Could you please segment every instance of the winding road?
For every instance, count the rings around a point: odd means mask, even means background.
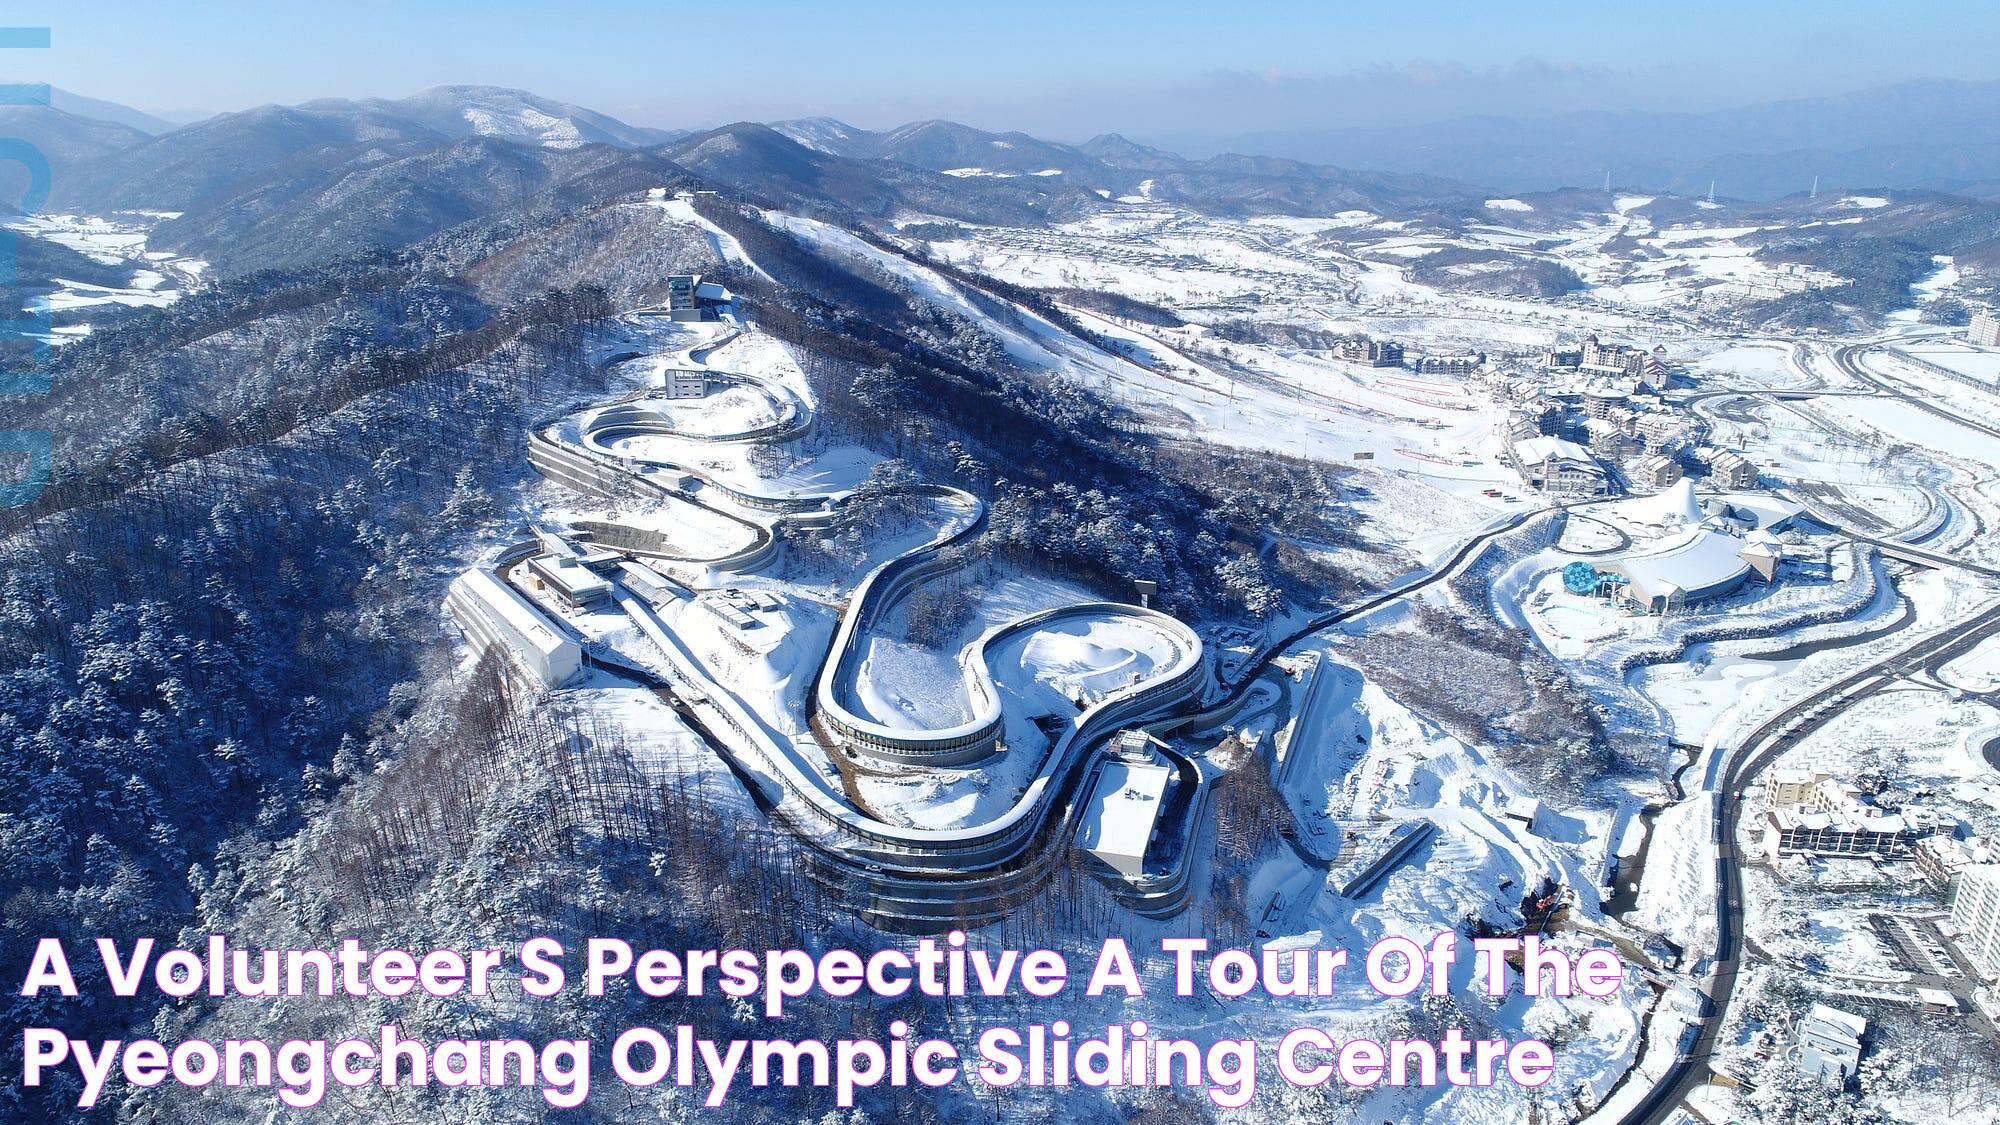
[[[1764,721],[1729,750],[1718,750],[1711,760],[1705,787],[1711,795],[1713,840],[1716,845],[1716,912],[1719,921],[1699,1026],[1700,1033],[1641,1102],[1622,1118],[1626,1125],[1658,1125],[1668,1120],[1695,1088],[1705,1082],[1736,985],[1744,943],[1742,858],[1737,851],[1745,792],[1772,761],[1854,705],[1886,689],[1914,670],[1935,671],[1979,645],[2000,622],[2000,605],[1969,619],[1938,631],[1813,692]],[[1883,397],[1893,397],[1938,416],[2000,439],[2000,429],[1966,419],[1913,396],[1908,389],[1872,376],[1859,358],[1877,344],[1863,343],[1837,348],[1833,358],[1844,372],[1872,386]],[[1858,541],[1874,544],[1886,553],[1928,566],[1957,567],[1988,578],[2000,578],[2000,570],[1835,523],[1834,529]]]

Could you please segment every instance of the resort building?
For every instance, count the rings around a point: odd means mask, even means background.
[[[1516,442],[1540,436],[1546,433],[1552,415],[1547,411],[1529,407],[1518,407],[1507,410],[1496,425],[1496,430],[1500,435],[1504,445],[1511,446]]]
[[[1633,429],[1650,452],[1669,452],[1683,450],[1695,444],[1704,428],[1700,420],[1673,410],[1652,409],[1638,416],[1633,423]]]
[[[1402,345],[1390,340],[1376,340],[1364,335],[1343,337],[1334,347],[1333,353],[1337,358],[1374,367],[1397,367],[1404,362],[1404,350]]]
[[[1981,863],[1967,866],[1959,872],[1958,883],[1949,918],[1949,928],[1956,935],[1959,949],[1986,980],[2000,979],[2000,863]]]
[[[1593,387],[1583,391],[1582,396],[1583,409],[1587,417],[1595,419],[1611,418],[1628,408],[1630,395],[1627,391],[1606,387]]]
[[[1755,487],[1758,475],[1754,465],[1740,453],[1730,449],[1714,449],[1705,452],[1703,456],[1713,487],[1729,489],[1747,489]]]
[[[1655,452],[1642,457],[1626,465],[1626,475],[1634,489],[1651,492],[1657,492],[1678,483],[1684,474],[1682,468],[1677,460]]]
[[[1579,349],[1548,348],[1542,352],[1540,358],[1540,366],[1553,370],[1575,370],[1582,362],[1583,352]]]
[[[1413,366],[1417,372],[1430,374],[1470,374],[1479,370],[1485,364],[1487,356],[1483,351],[1464,355],[1448,356],[1427,355],[1418,359]]]
[[[1775,778],[1766,798],[1764,845],[1768,858],[1774,862],[1783,856],[1802,854],[1825,856],[1893,857],[1910,855],[1919,834],[1915,817],[1879,809],[1850,784],[1816,772],[1809,777],[1790,775],[1781,783]]]
[[[1822,771],[1795,768],[1773,769],[1767,776],[1764,798],[1765,806],[1772,808],[1787,808],[1814,802],[1818,785],[1832,776]]]
[[[2000,837],[1963,840],[1941,833],[1920,840],[1913,850],[1912,857],[1917,868],[1932,885],[1940,889],[1948,889],[1958,882],[1960,875],[1966,868],[1980,864],[2000,864]]]
[[[1514,467],[1527,485],[1555,495],[1603,495],[1608,489],[1605,471],[1585,448],[1567,440],[1549,436],[1538,436],[1514,442],[1508,449]]]
[[[1970,323],[1967,339],[1973,345],[1987,347],[2000,347],[2000,313],[1990,306],[1976,310]]]
[[[1650,351],[1631,345],[1603,343],[1593,334],[1584,338],[1576,366],[1580,373],[1634,380],[1640,385],[1657,389],[1666,387],[1670,373],[1664,362],[1664,348],[1656,347]]]
[[[1621,411],[1617,415],[1587,418],[1584,427],[1589,446],[1597,457],[1612,460],[1623,460],[1642,451],[1640,442],[1628,429],[1629,414]]]

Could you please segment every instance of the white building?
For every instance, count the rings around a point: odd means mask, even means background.
[[[498,643],[515,666],[525,671],[542,687],[555,689],[581,677],[582,655],[580,646],[560,632],[546,616],[518,592],[484,569],[474,569],[453,580],[445,604],[475,650],[483,653]]]
[[[1990,306],[1976,310],[1968,328],[1968,342],[1974,345],[1989,347],[2000,347],[2000,313]]]
[[[1682,469],[1678,461],[1670,457],[1655,453],[1637,459],[1626,466],[1626,474],[1634,488],[1646,491],[1660,491],[1673,485],[1682,479]]]
[[[1958,889],[1954,897],[1949,922],[1950,929],[1957,935],[1960,950],[1986,980],[2000,979],[2000,862],[1965,865],[1958,873]]]
[[[566,606],[573,609],[601,606],[611,600],[612,590],[610,582],[585,565],[578,558],[549,554],[531,557],[526,564],[529,580],[535,589],[553,594]]]
[[[1758,531],[1773,534],[1784,531],[1791,527],[1804,511],[1799,504],[1764,493],[1734,492],[1701,500],[1699,508],[1703,521],[1713,527],[1739,532]]]
[[[1528,485],[1553,494],[1579,495],[1597,495],[1606,491],[1606,477],[1603,469],[1587,450],[1573,442],[1555,437],[1541,436],[1517,441],[1509,449],[1516,469]]]
[[[1761,544],[1754,553],[1743,539],[1696,525],[1678,528],[1642,546],[1601,564],[1598,569],[1625,579],[1616,587],[1615,598],[1646,612],[1666,612],[1734,592],[1755,575],[1768,581],[1775,573],[1776,558]]]
[[[693,368],[667,367],[660,370],[657,384],[668,399],[672,400],[704,397],[708,393],[709,377],[705,370]]]
[[[1084,811],[1077,837],[1080,847],[1130,880],[1143,876],[1146,853],[1156,831],[1167,788],[1174,772],[1147,746],[1144,735],[1129,731],[1111,744],[1116,755],[1102,769]]]
[[[1864,1017],[1817,1002],[1800,1021],[1798,1028],[1797,1064],[1800,1071],[1841,1086],[1856,1073],[1861,1053],[1861,1039],[1866,1033],[1868,1024]]]

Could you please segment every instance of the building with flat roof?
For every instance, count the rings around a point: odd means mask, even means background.
[[[1767,807],[1778,808],[1790,807],[1814,802],[1818,785],[1832,776],[1823,771],[1799,768],[1772,769],[1766,776],[1764,800]]]
[[[712,321],[717,319],[722,306],[730,302],[734,297],[726,288],[717,283],[704,281],[698,274],[668,276],[666,280],[667,294],[667,310],[671,319],[678,321]]]
[[[495,645],[501,645],[511,664],[527,673],[533,682],[547,689],[563,686],[582,676],[582,654],[580,646],[561,632],[541,610],[496,576],[483,569],[473,569],[452,581],[445,605],[476,651],[483,653]]]
[[[611,599],[612,588],[610,582],[586,566],[580,559],[555,555],[538,555],[530,558],[526,564],[528,575],[536,590],[551,593],[564,605],[572,609],[591,608],[605,604]]]
[[[1800,1020],[1797,1030],[1797,1063],[1799,1071],[1843,1087],[1856,1073],[1868,1024],[1865,1017],[1816,1002]]]
[[[1968,329],[1967,341],[1974,345],[1988,347],[2000,347],[2000,313],[1990,306],[1979,308],[1974,313]]]
[[[1111,747],[1115,756],[1103,766],[1084,809],[1078,831],[1078,844],[1087,852],[1129,880],[1144,875],[1145,856],[1155,834],[1173,771],[1146,745],[1121,737]]]
[[[696,368],[666,367],[660,370],[657,384],[667,399],[674,400],[704,397],[708,392],[710,380],[708,371]]]
[[[2000,980],[2000,863],[1969,864],[1960,870],[1949,919],[1949,928],[1955,935],[1959,949],[1986,981]]]

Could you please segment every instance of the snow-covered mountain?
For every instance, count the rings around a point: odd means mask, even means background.
[[[448,85],[433,87],[401,100],[370,99],[353,104],[366,108],[397,115],[450,137],[480,136],[567,150],[600,142],[625,147],[649,147],[686,134],[635,126],[601,113],[522,90],[477,85]]]
[[[772,129],[805,147],[829,154],[844,155],[864,138],[872,135],[868,131],[830,117],[817,116],[770,123]]]

